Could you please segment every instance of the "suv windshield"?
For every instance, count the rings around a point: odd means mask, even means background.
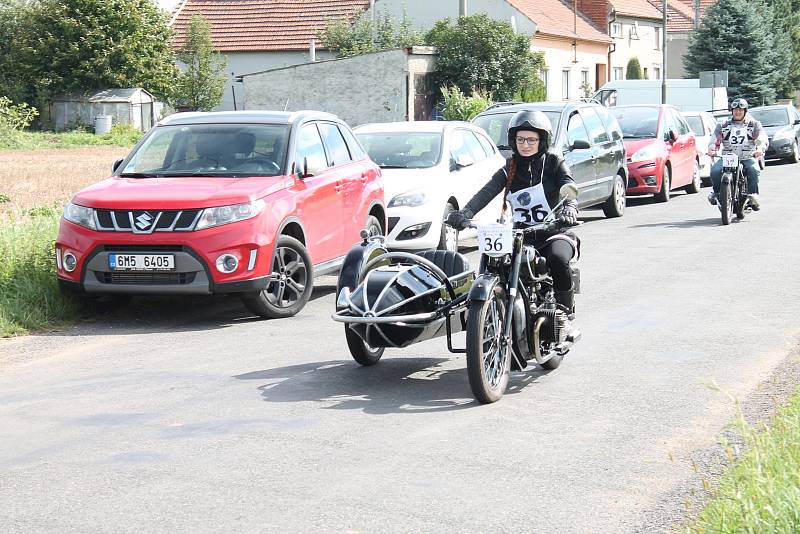
[[[499,149],[507,150],[511,148],[507,145],[507,136],[508,124],[511,118],[519,110],[502,113],[494,113],[478,116],[473,119],[473,123],[484,129],[495,143]],[[552,144],[557,137],[558,128],[561,114],[561,111],[542,111],[551,122],[553,137],[550,142]]]
[[[757,120],[761,122],[762,126],[766,127],[777,126],[784,126],[790,124],[788,112],[785,108],[777,108],[775,109],[756,109],[750,110],[750,115]]]
[[[657,137],[659,114],[659,109],[655,107],[616,107],[608,109],[617,120],[622,131],[623,137],[627,139],[636,138],[653,138]]]
[[[384,132],[362,133],[356,132],[356,136],[367,151],[371,159],[382,168],[427,168],[435,166],[440,161],[442,140],[442,134],[430,132]]]
[[[120,170],[119,175],[131,177],[174,177],[197,176],[241,177],[248,176],[274,176],[283,174],[288,134],[288,125],[263,124],[195,124],[157,127]]]

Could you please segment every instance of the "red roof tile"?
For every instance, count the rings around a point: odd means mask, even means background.
[[[694,23],[693,12],[680,0],[668,0],[667,9],[667,33],[680,33],[689,32],[694,29]],[[652,5],[660,9],[662,4],[661,0],[649,0]]]
[[[288,51],[308,49],[310,41],[325,27],[329,19],[346,17],[350,20],[369,7],[369,0],[188,0],[179,4],[173,16],[171,25],[175,33],[174,47],[178,48],[185,42],[187,29],[193,15],[200,14],[210,23],[212,40],[216,51]]]
[[[537,34],[551,35],[605,43],[613,42],[606,31],[602,31],[593,25],[582,13],[578,12],[577,23],[577,33],[573,31],[575,26],[574,21],[573,3],[559,0],[506,0],[510,4],[535,22],[537,26]]]
[[[660,6],[657,8],[646,0],[610,0],[609,3],[611,4],[618,15],[654,19],[661,19],[662,17]]]

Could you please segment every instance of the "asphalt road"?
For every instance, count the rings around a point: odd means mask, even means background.
[[[706,200],[707,188],[695,196],[676,192],[667,204],[653,204],[649,198],[631,199],[624,218],[606,221],[599,210],[582,211],[582,290],[576,311],[585,336],[556,371],[516,373],[503,400],[483,407],[471,399],[463,355],[448,354],[443,338],[386,353],[377,367],[361,368],[348,355],[341,324],[332,322],[335,278],[323,277],[308,307],[295,318],[272,321],[253,320],[235,298],[137,298],[130,305],[59,332],[0,341],[0,531],[295,532],[651,532],[667,530],[681,518],[682,487],[696,474],[693,457],[713,446],[736,412],[733,398],[745,399],[797,348],[800,310],[796,265],[800,264],[799,165],[770,165],[761,176],[763,210],[726,227]]]

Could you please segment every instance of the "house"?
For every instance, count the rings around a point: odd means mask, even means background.
[[[613,41],[610,54],[610,80],[625,79],[628,62],[633,58],[637,58],[642,68],[643,78],[657,80],[662,79],[663,69],[663,35],[662,12],[646,0],[608,0],[609,14],[608,22],[609,34]]]
[[[346,17],[351,20],[370,6],[370,0],[246,0],[180,0],[172,13],[170,24],[175,33],[174,45],[177,50],[186,42],[186,32],[194,14],[201,14],[211,26],[211,36],[215,51],[227,57],[228,78],[222,103],[216,110],[230,110],[242,107],[242,86],[239,77],[243,74],[310,62],[316,59],[333,58],[332,54],[317,48],[316,36],[326,25],[328,20]]]
[[[384,11],[398,19],[404,10],[413,22],[422,29],[429,29],[437,20],[447,17],[454,19],[463,14],[487,13],[492,19],[509,21],[518,33],[531,35],[531,50],[543,52],[547,67],[539,75],[546,84],[548,100],[576,99],[591,91],[580,90],[582,85],[594,89],[608,80],[608,50],[612,41],[606,32],[606,24],[595,24],[583,11],[575,9],[575,3],[558,0],[446,0],[378,0],[365,16],[370,16],[374,8],[381,17]],[[465,3],[467,8],[462,12]]]
[[[667,78],[684,78],[686,74],[683,63],[683,59],[688,50],[689,36],[698,28],[707,9],[717,1],[715,0],[668,0],[667,19],[667,47],[668,51],[667,68]],[[661,5],[660,0],[649,0],[653,4]]]

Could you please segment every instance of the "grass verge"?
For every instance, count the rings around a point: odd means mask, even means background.
[[[40,330],[78,317],[80,309],[79,303],[60,294],[55,273],[54,244],[61,212],[46,208],[5,217],[0,220],[0,305],[0,336],[5,337],[26,334],[33,330]]]
[[[724,474],[712,500],[707,504],[695,523],[686,530],[690,533],[800,533],[800,389],[798,389],[788,404],[782,408],[768,426],[764,425],[759,429],[751,427],[740,413],[735,425],[743,437],[746,445],[746,451]],[[727,446],[728,458],[733,462],[738,456],[734,446]]]
[[[58,133],[48,132],[22,131],[12,131],[0,136],[0,150],[32,150],[50,148],[69,148],[106,145],[107,146],[131,147],[140,139],[143,133],[129,125],[118,124],[113,126],[109,133],[101,135],[79,130]]]

